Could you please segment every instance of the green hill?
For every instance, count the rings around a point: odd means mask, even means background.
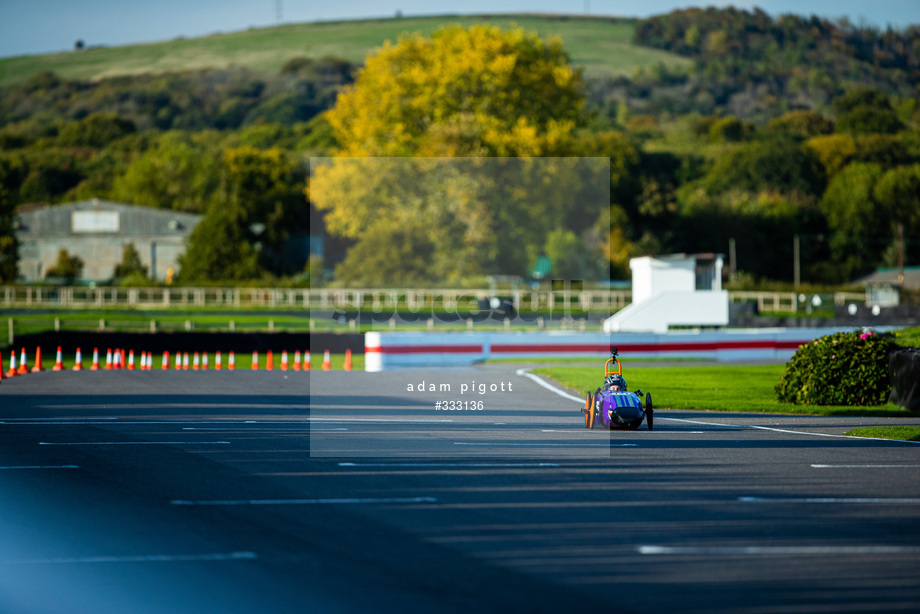
[[[401,34],[419,32],[426,36],[442,25],[452,23],[466,26],[478,23],[490,23],[506,28],[516,25],[537,32],[542,37],[557,35],[562,37],[575,65],[583,67],[587,77],[629,76],[638,67],[646,68],[660,64],[671,68],[690,64],[691,60],[666,51],[634,45],[635,21],[622,19],[531,15],[507,15],[503,16],[445,16],[306,23],[210,35],[205,37],[114,47],[97,47],[71,52],[0,59],[0,87],[18,83],[44,71],[51,71],[67,79],[96,80],[118,75],[167,72],[186,69],[244,67],[260,70],[278,71],[287,60],[296,57],[322,58],[329,55],[360,63],[368,52],[388,40],[395,42]]]

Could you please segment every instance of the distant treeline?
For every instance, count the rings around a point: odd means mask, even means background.
[[[616,80],[594,86],[597,97],[609,97],[612,93],[652,112],[711,114],[717,109],[748,119],[765,120],[795,108],[829,109],[830,101],[854,86],[878,88],[898,100],[916,98],[920,84],[920,24],[901,31],[855,26],[845,19],[831,21],[814,16],[782,15],[775,19],[757,8],[750,12],[733,8],[719,9],[710,7],[681,10],[639,21],[634,39],[637,44],[669,51],[696,60],[688,72],[670,72],[662,67],[626,80]]]
[[[837,22],[729,9],[688,9],[638,22],[636,42],[694,58],[693,68],[681,73],[656,68],[625,79],[587,81],[584,93],[589,105],[571,120],[580,155],[611,157],[611,247],[613,276],[627,276],[630,255],[679,251],[727,251],[730,238],[736,241],[742,280],[790,280],[794,235],[801,237],[803,280],[839,284],[880,265],[897,263],[896,226],[904,225],[909,264],[920,259],[920,28],[880,31]],[[0,90],[0,280],[15,278],[14,208],[27,203],[62,203],[94,197],[205,214],[192,240],[180,280],[241,280],[321,272],[323,262],[309,271],[290,271],[283,253],[286,238],[320,227],[322,219],[304,197],[310,156],[328,156],[342,148],[323,112],[333,107],[341,87],[354,81],[358,66],[339,59],[291,59],[277,74],[239,68],[125,76],[94,82],[66,81],[49,72]],[[328,253],[343,255],[350,241],[328,236]],[[558,249],[563,256],[581,248],[574,242]]]

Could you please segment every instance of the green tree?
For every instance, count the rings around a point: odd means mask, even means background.
[[[336,277],[346,283],[364,286],[373,286],[383,283],[397,285],[412,285],[432,278],[432,262],[436,247],[429,237],[428,230],[417,224],[398,224],[381,218],[376,225],[366,233],[365,238],[354,246],[348,253],[345,259],[336,268]]]
[[[835,125],[818,112],[807,110],[792,110],[777,118],[770,120],[765,131],[769,134],[784,135],[802,139],[807,139],[813,137],[832,133]]]
[[[828,221],[830,228],[851,237],[877,237],[887,233],[888,223],[874,195],[876,185],[884,172],[880,165],[869,163],[852,163],[843,169],[830,183],[820,202],[820,206]]]
[[[875,186],[873,195],[883,212],[888,223],[889,237],[895,238],[898,224],[903,225],[905,236],[910,238],[920,236],[920,164],[894,168],[888,171],[879,179]],[[907,261],[912,262],[917,262],[917,258],[920,254],[920,249],[915,245],[908,243],[907,250]]]
[[[123,246],[122,261],[116,265],[114,272],[115,278],[126,278],[130,276],[146,278],[147,274],[147,267],[142,264],[140,255],[133,243],[128,243]]]
[[[601,249],[597,235],[588,235],[588,240],[580,238],[572,231],[560,228],[550,232],[546,239],[545,254],[551,261],[553,266],[552,277],[556,279],[575,280],[597,280],[603,273],[606,278],[604,254]]]
[[[279,148],[271,148],[263,150],[245,146],[226,150],[223,157],[223,182],[219,204],[231,204],[244,210],[247,223],[263,229],[258,238],[265,250],[262,255],[263,263],[276,273],[294,273],[282,255],[283,242],[293,233],[304,232],[309,224],[309,208],[302,198],[305,182],[305,169],[294,160],[286,151]]]
[[[330,210],[325,219],[329,231],[358,241],[352,252],[369,236],[379,237],[381,220],[398,226],[418,228],[427,233],[427,242],[415,241],[415,245],[434,245],[433,256],[426,258],[429,280],[460,280],[474,275],[508,273],[523,274],[543,247],[550,231],[564,226],[579,234],[594,224],[609,207],[609,167],[606,159],[588,158],[531,159],[527,158],[340,158],[327,167],[315,168],[309,194],[318,209]],[[381,257],[399,262],[398,248],[375,238],[373,246],[385,250]],[[358,261],[347,259],[348,264],[336,269],[338,275],[353,277],[346,270]]]
[[[879,90],[864,88],[858,88],[850,91],[834,100],[834,108],[837,115],[837,132],[853,134],[879,133],[892,134],[896,133],[904,127],[893,108],[887,95]]]
[[[136,131],[136,126],[132,121],[124,119],[113,113],[99,113],[93,113],[82,119],[68,123],[61,130],[58,137],[58,142],[62,145],[83,147],[100,148],[121,137]]]
[[[19,244],[16,236],[14,222],[15,213],[13,204],[3,184],[2,177],[3,169],[0,165],[0,282],[8,283],[16,280],[18,276]]]
[[[184,283],[216,282],[223,281],[243,281],[257,279],[263,275],[259,262],[259,251],[254,237],[249,230],[246,213],[240,206],[232,204],[215,205],[211,206],[205,216],[194,228],[187,241],[186,250],[179,258],[179,279]]]
[[[399,248],[380,239],[398,231],[391,224],[401,227],[421,253],[432,254],[406,275],[441,280],[491,273],[523,273],[553,228],[568,227],[578,234],[595,222],[608,204],[606,175],[600,182],[603,198],[586,193],[599,187],[589,168],[569,159],[545,157],[575,155],[586,151],[574,130],[586,120],[584,80],[571,66],[559,40],[546,41],[520,29],[504,31],[496,27],[476,26],[466,29],[454,26],[440,29],[429,38],[416,35],[382,47],[370,55],[352,86],[346,87],[326,117],[341,148],[332,162],[314,167],[308,196],[319,211],[324,211],[328,231],[358,241],[351,251],[363,257],[350,257],[335,271],[339,278],[357,279],[374,250],[360,247],[365,239],[383,253],[378,256],[399,263]],[[544,164],[521,162],[513,157],[544,157]],[[417,162],[407,163],[393,156],[416,156]],[[598,139],[590,139],[593,154]],[[485,156],[502,157],[483,162]]]
[[[219,187],[220,179],[219,155],[214,149],[202,144],[185,134],[177,132],[162,134],[153,147],[135,159],[122,176],[116,178],[113,183],[112,194],[114,199],[129,203],[190,212],[203,212]]]
[[[833,233],[832,242],[832,255],[845,280],[876,266],[885,243],[880,241],[890,236],[890,220],[875,197],[875,188],[884,172],[880,165],[869,163],[851,163],[832,179],[820,202],[820,206]]]
[[[713,122],[709,130],[709,139],[714,142],[738,142],[749,138],[753,133],[753,126],[742,121],[736,117],[732,116],[720,118]]]
[[[83,260],[76,255],[71,256],[67,250],[63,248],[59,250],[57,259],[55,265],[45,271],[45,278],[60,278],[64,280],[66,284],[71,284],[82,275],[84,264]]]
[[[708,173],[700,182],[700,186],[710,195],[732,190],[755,192],[768,190],[787,194],[795,192],[819,196],[824,188],[825,179],[824,172],[817,158],[808,150],[795,143],[781,140],[770,140],[748,144],[728,152],[717,159]]]

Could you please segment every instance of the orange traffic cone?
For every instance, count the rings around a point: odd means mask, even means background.
[[[64,369],[62,362],[62,351],[61,346],[57,346],[56,359],[55,364],[52,369],[54,371],[60,371]]]
[[[182,366],[182,353],[180,352],[176,352],[175,354],[174,367],[175,370],[181,370]]]
[[[20,360],[19,365],[17,372],[19,374],[27,374],[29,371],[27,364],[27,356],[25,348],[22,348]]]
[[[107,349],[106,358],[106,362],[104,368],[106,370],[111,370],[112,368],[112,353],[111,348]]]
[[[161,359],[161,370],[169,370],[169,351],[163,351]]]
[[[283,371],[287,371],[289,366],[288,363],[288,352],[283,349],[281,358],[280,369]]]
[[[16,356],[15,350],[10,351],[10,368],[7,373],[7,377],[13,377],[18,375]]]
[[[258,353],[259,352],[255,351],[252,354],[252,362],[251,369],[254,370],[258,370],[259,366],[259,358]]]
[[[272,350],[268,350],[267,355],[266,370],[270,370],[269,371],[273,370],[274,366],[273,358],[273,354]]]
[[[350,349],[346,349],[343,369],[346,371],[352,371],[352,355]]]
[[[99,357],[99,353],[98,348],[94,348],[92,364],[91,365],[90,370],[99,370],[100,368]]]
[[[221,370],[222,368],[222,358],[221,353],[222,352],[218,351],[215,356],[215,370]]]
[[[36,372],[40,372],[45,370],[42,363],[41,352],[40,346],[38,346],[36,352],[35,362],[31,371],[34,373]]]
[[[327,371],[331,370],[331,359],[330,352],[327,348],[324,352],[324,356],[322,366],[322,370]]]
[[[129,351],[127,359],[127,370],[135,370],[135,358],[133,349]]]
[[[113,353],[112,368],[114,370],[119,370],[123,368],[121,360],[121,352],[119,349],[115,349]]]
[[[183,354],[182,363],[182,369],[184,370],[188,370],[190,365],[189,360],[189,356],[188,352],[184,352]]]
[[[75,364],[72,370],[79,371],[83,370],[82,359],[81,349],[78,347],[76,351]]]
[[[309,350],[305,352],[305,353],[303,369],[306,371],[310,371],[311,369],[311,355]]]
[[[202,370],[207,370],[209,366],[209,359],[208,354],[209,353],[205,352],[202,355],[202,365],[201,363]]]
[[[193,357],[192,369],[195,370],[199,370],[200,368],[200,356],[198,352],[194,352]]]
[[[297,350],[294,355],[293,365],[292,367],[294,371],[301,371],[301,351]]]
[[[125,369],[126,367],[126,353],[124,349],[120,349],[120,354],[119,369]]]
[[[235,370],[235,353],[232,351],[230,351],[228,357],[228,370]]]

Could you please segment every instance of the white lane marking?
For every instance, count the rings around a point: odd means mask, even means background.
[[[25,421],[28,423],[35,423],[36,419],[31,417],[29,418],[10,418],[4,421],[0,421],[0,424],[15,423]],[[57,417],[59,418],[47,418],[41,419],[42,423],[46,422],[67,421],[73,420],[73,418]],[[104,417],[94,418],[94,420],[117,420],[120,418],[112,416],[114,417]]]
[[[856,437],[844,435],[814,432],[809,432],[786,429],[782,429],[757,425],[744,425],[723,423],[707,422],[694,420],[660,417],[659,420],[663,420],[728,428],[752,429],[791,434],[810,436],[814,436],[846,439],[852,441],[865,440],[884,441],[894,443],[920,443],[916,441],[896,440],[892,439],[865,437]]]
[[[552,446],[575,447],[637,447],[639,444],[592,444],[570,443],[523,443],[501,442],[452,442],[456,445],[479,446],[518,446],[537,447]]]
[[[920,464],[812,464],[811,467],[816,468],[920,468]]]
[[[342,431],[347,431],[349,428],[342,427],[338,428],[303,428],[299,429],[287,428],[268,428],[246,429],[235,429],[234,432],[255,434],[269,432],[287,432],[294,433],[317,432]],[[182,427],[186,431],[218,431],[225,432],[232,429],[229,427]]]
[[[229,441],[210,441],[206,442],[196,441],[173,441],[161,442],[142,441],[138,442],[39,442],[39,445],[58,446],[102,445],[220,445],[224,444],[229,445]]]
[[[920,552],[920,547],[908,546],[788,546],[768,547],[756,546],[734,547],[672,547],[652,545],[644,545],[637,547],[638,553],[645,555],[677,555],[688,554],[695,555],[699,554],[732,555],[829,555],[852,554],[900,554]]]
[[[252,505],[304,505],[369,504],[406,503],[432,503],[438,500],[433,497],[411,497],[407,498],[349,498],[327,499],[273,499],[251,500],[172,500],[170,504],[181,506],[229,506]]]
[[[76,564],[154,562],[221,561],[238,560],[250,560],[259,558],[256,554],[251,552],[233,552],[229,553],[187,555],[153,555],[119,556],[70,557],[62,558],[11,560],[0,560],[0,564]]]
[[[410,419],[403,419],[395,418],[391,419],[375,418],[343,418],[321,417],[310,417],[308,420],[312,422],[347,423],[395,423],[418,424],[447,423],[455,422],[451,419],[426,420]]]
[[[517,375],[526,377],[532,380],[541,386],[553,392],[558,395],[582,404],[585,404],[585,399],[577,397],[550,384],[538,376],[530,373],[525,369],[521,368],[516,371]]]
[[[866,504],[916,504],[920,503],[920,498],[849,498],[827,497],[785,498],[750,497],[739,497],[738,501],[742,502],[765,503],[841,503],[845,504],[849,503]]]
[[[0,424],[19,425],[88,425],[148,425],[212,424],[217,425],[262,424],[282,425],[280,424],[308,425],[312,422],[338,424],[360,423],[373,424],[429,424],[450,423],[455,422],[451,419],[437,420],[397,419],[323,418],[310,418],[292,421],[228,421],[224,420],[206,421],[171,420],[149,421],[138,421],[101,418],[97,419],[76,421],[66,421],[58,420],[48,421],[10,422],[0,421]]]
[[[65,465],[43,466],[31,465],[33,466],[0,466],[0,470],[14,470],[51,469],[76,469],[80,467],[76,465]]]
[[[560,465],[556,463],[363,463],[341,462],[337,465],[345,467],[465,467],[559,467]]]
[[[658,435],[665,434],[669,435],[698,434],[704,434],[704,431],[690,431],[681,430],[677,431],[660,431],[654,434]],[[565,432],[578,431],[583,429],[577,425],[573,427],[568,429],[541,429],[541,432]]]
[[[121,420],[110,420],[106,418],[101,418],[97,419],[76,421],[38,421],[9,423],[5,422],[0,422],[0,424],[21,425],[98,425],[103,424],[107,426],[156,425],[201,424],[231,425],[246,424],[289,424],[302,425],[307,424],[307,420],[287,421],[231,421],[227,420],[205,421],[173,420],[147,421]]]

